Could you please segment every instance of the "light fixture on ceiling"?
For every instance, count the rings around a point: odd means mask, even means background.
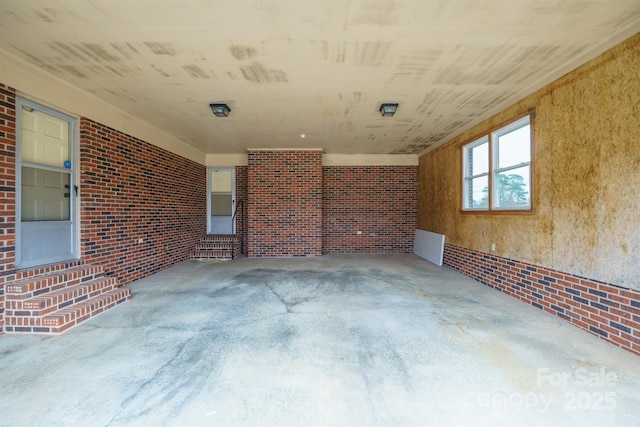
[[[210,107],[214,115],[218,117],[227,117],[229,114],[231,110],[227,104],[219,103],[211,103]]]
[[[398,105],[398,103],[382,103],[379,109],[380,112],[383,117],[391,117],[396,113]]]

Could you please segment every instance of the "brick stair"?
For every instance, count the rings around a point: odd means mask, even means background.
[[[230,260],[235,258],[241,251],[240,242],[238,238],[236,238],[235,246],[233,241],[234,237],[233,235],[207,235],[197,244],[195,249],[191,254],[191,259],[196,260]]]
[[[66,266],[62,265],[43,274],[33,274],[25,273],[22,278],[5,284],[5,331],[12,333],[60,333],[131,298],[130,289],[120,288],[116,278],[105,276],[103,267],[94,265],[78,265]]]

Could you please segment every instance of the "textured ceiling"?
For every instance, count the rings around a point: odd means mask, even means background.
[[[0,5],[0,49],[29,62],[172,135],[205,153],[244,153],[247,148],[322,148],[328,153],[418,153],[433,147],[507,106],[629,36],[640,31],[640,1],[636,0],[271,0],[231,0],[226,2],[207,0],[1,0]],[[226,102],[233,110],[228,118],[215,118],[207,105],[212,102]],[[381,102],[398,102],[400,106],[394,118],[382,118],[377,110]]]

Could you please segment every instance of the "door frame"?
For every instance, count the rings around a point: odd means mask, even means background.
[[[211,213],[212,177],[212,171],[231,171],[232,173],[231,181],[232,191],[232,218],[236,208],[236,167],[208,167],[207,172],[207,234],[212,234],[211,225]],[[236,234],[236,221],[232,220],[232,234]]]
[[[15,267],[20,268],[33,267],[51,263],[79,259],[80,235],[79,193],[78,180],[79,165],[78,142],[78,119],[74,117],[17,95],[16,100],[16,146],[15,169],[16,184],[15,191]],[[69,181],[70,185],[69,192],[70,198],[69,215],[71,238],[71,256],[52,257],[38,262],[25,262],[21,259],[22,241],[22,160],[22,108],[36,110],[65,121],[69,124],[69,151],[71,164]]]

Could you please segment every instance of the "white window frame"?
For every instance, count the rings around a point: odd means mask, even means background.
[[[477,207],[469,206],[465,207],[465,203],[471,199],[469,193],[472,189],[472,184],[473,180],[486,176],[488,184],[490,182],[491,164],[488,157],[487,160],[487,172],[475,175],[467,175],[470,169],[469,158],[469,152],[475,148],[484,144],[488,144],[488,153],[490,153],[489,135],[485,135],[463,146],[463,209],[473,211],[485,211],[489,209],[489,204],[485,207]]]
[[[481,136],[461,146],[462,148],[462,212],[505,213],[531,212],[533,208],[533,163],[534,159],[533,140],[533,114],[528,114]],[[528,166],[529,170],[528,188],[528,205],[504,207],[497,206],[498,198],[493,196],[498,195],[498,174]],[[498,138],[522,128],[530,125],[529,150],[529,161],[498,168],[499,162],[499,151]],[[488,160],[489,170],[487,174],[467,175],[469,171],[469,150],[488,142]],[[480,177],[488,175],[488,202],[487,207],[480,207],[466,206],[470,199],[469,194],[472,180]]]

